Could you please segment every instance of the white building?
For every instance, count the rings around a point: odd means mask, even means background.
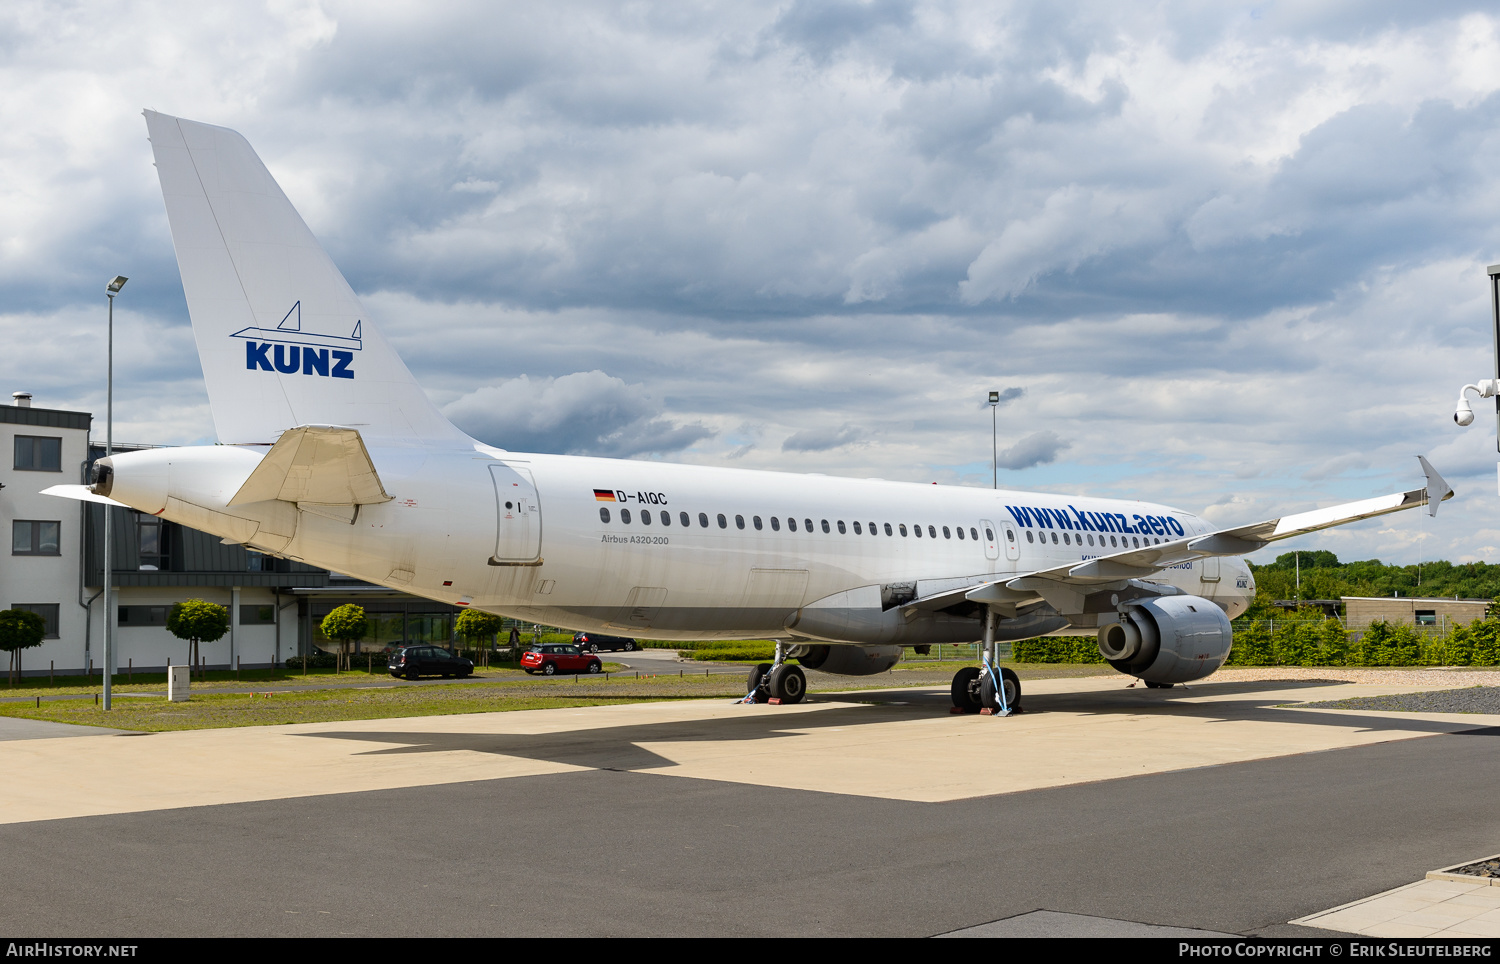
[[[448,643],[457,609],[223,542],[217,537],[126,508],[110,508],[116,633],[114,659],[117,674],[139,669],[161,672],[166,662],[183,663],[188,645],[165,630],[166,613],[174,603],[193,597],[225,605],[233,615],[230,633],[217,642],[200,644],[200,654],[210,668],[263,666],[327,644],[316,627],[328,610],[349,601],[365,606],[373,629],[360,649],[377,652],[404,642]],[[25,675],[77,674],[102,664],[103,616],[103,505],[77,502],[38,494],[50,485],[86,481],[93,460],[103,456],[103,445],[89,442],[90,414],[32,407],[30,395],[17,392],[14,405],[0,405],[0,525],[11,534],[11,553],[0,557],[0,608],[26,608],[41,614],[49,631],[43,645],[23,652]],[[116,444],[116,450],[142,447]]]

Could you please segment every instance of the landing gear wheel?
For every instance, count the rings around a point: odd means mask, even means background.
[[[1145,685],[1147,688],[1158,689],[1171,689],[1175,684],[1171,683],[1161,683],[1146,681]]]
[[[1001,684],[1004,688],[1005,702],[1006,708],[1013,712],[1020,711],[1021,688],[1018,676],[1009,668],[1001,668],[1000,673]],[[981,669],[980,686],[980,696],[982,705],[996,711],[1001,710],[1001,702],[996,692],[992,676]]]
[[[798,665],[784,663],[771,672],[769,683],[770,696],[780,700],[782,704],[797,704],[805,697],[806,688],[805,675]]]
[[[964,712],[969,713],[978,712],[981,706],[977,691],[980,672],[978,667],[964,667],[955,674],[951,687],[951,694],[953,705]]]
[[[747,682],[747,694],[754,694],[756,703],[764,703],[769,699],[769,695],[762,683],[765,677],[771,671],[772,663],[761,663],[752,668],[749,674]]]

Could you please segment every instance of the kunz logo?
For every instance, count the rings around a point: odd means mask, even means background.
[[[352,368],[354,352],[362,350],[362,321],[356,321],[351,337],[305,332],[301,331],[301,304],[298,300],[275,330],[249,327],[233,333],[231,337],[246,339],[246,369],[352,379],[356,376]]]

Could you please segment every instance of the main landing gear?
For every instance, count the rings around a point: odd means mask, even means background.
[[[1010,715],[1020,711],[1021,689],[1019,678],[1011,669],[998,667],[998,657],[994,643],[995,614],[991,611],[986,614],[980,667],[965,667],[955,674],[951,686],[950,695],[956,711],[968,713],[986,711],[993,715]]]
[[[761,663],[751,669],[747,682],[747,695],[742,702],[765,703],[774,700],[783,705],[800,703],[806,694],[806,677],[800,666],[784,662],[784,644],[777,642],[774,663]]]

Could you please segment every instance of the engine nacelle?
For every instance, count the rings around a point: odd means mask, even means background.
[[[873,675],[884,672],[896,664],[901,658],[903,647],[897,646],[817,645],[795,645],[790,653],[803,667],[840,675],[861,676]]]
[[[1179,595],[1152,598],[1133,603],[1121,613],[1119,620],[1100,628],[1098,636],[1098,650],[1115,670],[1154,683],[1174,683],[1187,682],[1208,676],[1220,667],[1228,656],[1232,643],[1232,630],[1228,617],[1218,605],[1202,597]]]

